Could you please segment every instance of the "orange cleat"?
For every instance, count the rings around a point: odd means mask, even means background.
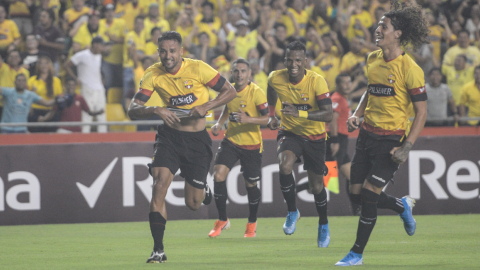
[[[227,221],[221,221],[219,220],[215,221],[214,226],[214,228],[210,231],[209,236],[210,237],[216,237],[220,235],[222,230],[226,230],[230,228],[230,222],[228,218]]]
[[[255,237],[256,235],[256,228],[257,222],[253,223],[247,223],[246,227],[246,231],[245,232],[244,237]]]

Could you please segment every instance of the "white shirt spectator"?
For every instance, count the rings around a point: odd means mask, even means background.
[[[90,49],[85,49],[85,50],[78,52],[74,55],[70,59],[73,64],[77,67],[77,71],[78,77],[81,83],[91,89],[94,90],[104,91],[104,88],[101,77],[101,70],[102,54],[93,54]]]

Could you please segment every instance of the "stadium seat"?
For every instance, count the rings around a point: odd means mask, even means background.
[[[121,104],[123,103],[123,90],[120,88],[116,87],[112,87],[108,89],[107,98],[107,103],[112,104],[116,104],[114,103]]]
[[[106,113],[107,121],[130,121],[126,116],[122,105],[117,103],[111,104],[107,103],[106,106]],[[109,126],[109,131],[120,131],[135,132],[136,130],[136,126],[134,125],[123,126],[117,125],[113,125]]]

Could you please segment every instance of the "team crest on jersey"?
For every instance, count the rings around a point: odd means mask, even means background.
[[[193,82],[190,80],[186,80],[188,81],[184,81],[185,88],[187,89],[191,89],[193,86]]]
[[[246,101],[242,101],[244,100],[240,101],[240,106],[241,108],[245,108],[247,106]]]
[[[301,94],[301,100],[304,101],[308,101],[309,99],[308,95],[306,94]]]
[[[388,78],[388,80],[390,84],[394,84],[395,82],[395,76],[393,75],[389,75]]]

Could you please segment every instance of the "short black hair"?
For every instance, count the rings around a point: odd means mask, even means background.
[[[19,76],[23,76],[23,77],[27,78],[25,74],[21,73],[18,73],[15,77],[15,79],[16,81]]]
[[[182,38],[180,34],[178,32],[174,31],[166,31],[168,32],[164,32],[158,39],[158,44],[159,44],[165,40],[173,40],[178,42],[180,46],[181,44],[182,46]]]
[[[432,75],[433,72],[436,71],[438,71],[442,76],[441,68],[439,67],[434,67],[431,69],[430,70],[428,74],[429,76]]]
[[[306,47],[302,42],[298,41],[294,41],[290,43],[286,46],[286,52],[287,50],[292,51],[303,51],[306,56]]]
[[[155,31],[160,30],[160,33],[162,29],[158,27],[153,27],[150,32],[151,37]]]
[[[214,9],[214,4],[208,1],[206,1],[200,5],[202,6],[200,7],[204,8],[205,6],[209,6],[213,11]]]
[[[66,78],[65,83],[66,84],[71,81],[75,82],[76,84],[76,80],[72,77],[71,78],[70,76]]]
[[[335,79],[335,84],[337,85],[341,83],[341,78],[346,77],[350,77],[351,79],[351,76],[347,73],[343,72],[339,74],[338,74]]]
[[[286,25],[282,23],[275,23],[273,27],[275,30],[279,27],[282,27],[286,29]]]
[[[240,63],[242,64],[246,64],[249,70],[250,68],[250,63],[246,60],[242,58],[240,58],[236,59],[236,60],[232,62],[231,66],[234,67],[232,66],[236,65]]]
[[[144,19],[146,18],[142,15],[138,15],[137,17],[136,15],[134,22],[135,22],[139,19],[145,20]]]
[[[470,37],[470,35],[469,31],[464,28],[462,28],[462,29],[458,31],[457,36],[457,37],[462,33],[466,33],[468,37],[469,35]]]

